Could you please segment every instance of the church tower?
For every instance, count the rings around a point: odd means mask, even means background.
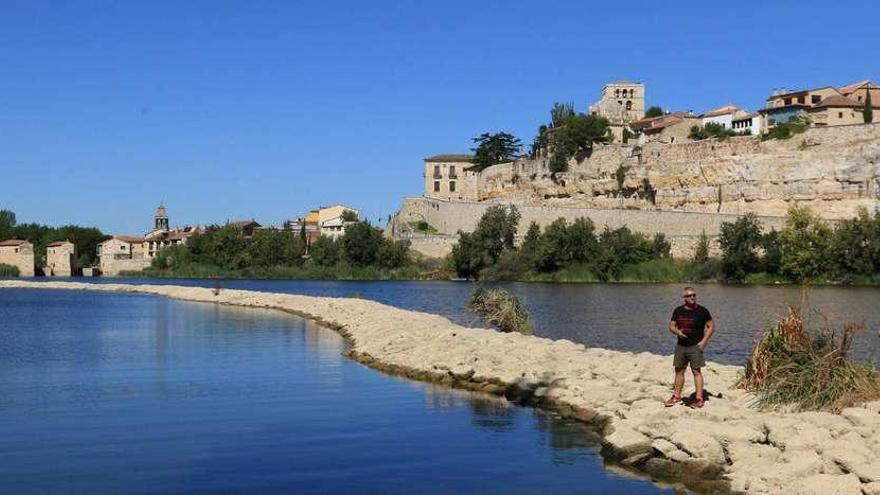
[[[164,203],[160,203],[160,206],[156,210],[154,217],[154,230],[169,231],[169,220]]]

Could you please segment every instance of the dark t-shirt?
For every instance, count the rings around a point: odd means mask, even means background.
[[[683,346],[692,346],[697,344],[703,339],[706,323],[712,320],[712,317],[707,309],[697,304],[692,310],[683,305],[676,308],[672,315],[671,320],[675,322],[678,328],[687,338],[678,337],[678,343]]]

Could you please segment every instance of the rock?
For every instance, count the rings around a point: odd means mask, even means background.
[[[862,486],[858,478],[854,475],[840,475],[818,474],[817,475],[809,476],[795,482],[790,486],[775,491],[775,493],[790,495],[794,494],[801,495],[862,495]]]
[[[652,442],[651,446],[665,457],[668,459],[678,462],[684,462],[692,459],[692,456],[682,451],[674,444],[664,439],[657,439]]]
[[[605,446],[610,449],[613,457],[619,459],[624,459],[639,454],[652,452],[651,440],[647,437],[631,428],[624,426],[615,426],[615,430],[604,439]]]

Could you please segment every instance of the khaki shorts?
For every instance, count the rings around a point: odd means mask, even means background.
[[[677,369],[681,369],[686,368],[689,363],[691,368],[692,369],[699,369],[705,366],[705,361],[703,352],[698,345],[688,346],[682,346],[677,344],[675,349],[674,358],[674,367]]]

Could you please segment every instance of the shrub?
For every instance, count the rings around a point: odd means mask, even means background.
[[[503,289],[494,289],[488,290],[478,286],[474,290],[469,301],[468,308],[491,325],[503,332],[510,332],[531,333],[533,326],[527,310],[523,304],[514,295]]]
[[[790,407],[796,410],[820,410],[838,412],[844,408],[859,403],[880,398],[880,377],[873,366],[853,363],[848,358],[847,354],[855,333],[863,329],[864,325],[846,324],[841,328],[839,339],[835,339],[835,331],[830,328],[814,331],[808,330],[803,307],[797,308],[790,307],[788,315],[780,319],[775,326],[764,333],[757,342],[738,381],[738,386],[755,394],[757,406],[763,408]]]
[[[16,277],[20,276],[20,272],[18,267],[16,266],[0,263],[0,277]]]

